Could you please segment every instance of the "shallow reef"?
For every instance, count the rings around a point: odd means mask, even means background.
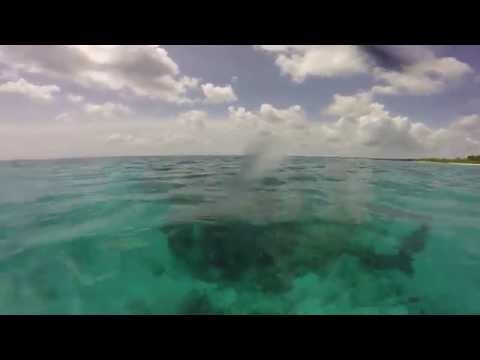
[[[480,314],[480,254],[478,243],[480,208],[479,166],[433,166],[427,163],[361,159],[287,158],[281,166],[271,166],[270,157],[260,154],[258,158],[226,157],[160,157],[63,161],[4,162],[0,165],[3,185],[0,189],[0,294],[0,314]]]
[[[415,255],[424,249],[429,232],[429,225],[422,224],[410,234],[399,240],[398,251],[393,254],[382,254],[377,252],[371,246],[359,242],[359,236],[365,237],[365,227],[339,224],[332,229],[332,224],[327,225],[318,221],[309,223],[296,222],[261,225],[244,222],[223,221],[218,220],[214,223],[198,222],[171,224],[164,226],[162,230],[167,234],[169,247],[178,260],[194,277],[204,281],[224,284],[235,287],[240,285],[251,290],[271,294],[283,294],[290,291],[296,278],[309,273],[324,274],[330,264],[342,256],[349,255],[358,259],[359,263],[368,271],[396,270],[408,276],[412,276],[414,269],[412,264]],[[191,312],[196,308],[205,311],[209,309],[208,295],[195,293],[189,295],[187,303],[184,308]],[[376,236],[379,242],[382,233],[370,230],[366,237]],[[341,227],[344,232],[338,232]]]

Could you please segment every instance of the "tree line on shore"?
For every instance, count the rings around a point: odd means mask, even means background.
[[[434,158],[420,159],[425,161],[444,162],[448,162],[467,163],[479,163],[480,165],[480,155],[469,155],[465,158],[460,158],[458,157],[454,159],[438,158]]]

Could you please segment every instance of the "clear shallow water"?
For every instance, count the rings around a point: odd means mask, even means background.
[[[320,158],[290,158],[274,170],[254,176],[241,157],[145,157],[102,159],[0,162],[0,314],[168,314],[191,313],[232,314],[435,314],[480,313],[480,167],[457,166],[407,162]]]

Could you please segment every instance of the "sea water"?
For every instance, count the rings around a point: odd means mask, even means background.
[[[262,172],[254,171],[245,157],[235,156],[141,157],[0,162],[0,313],[5,314],[479,314],[480,308],[480,167],[457,166],[401,161],[312,157],[289,157]]]

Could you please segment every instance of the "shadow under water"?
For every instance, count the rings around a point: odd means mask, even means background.
[[[355,243],[353,235],[356,231],[355,226],[342,232],[337,231],[335,239],[331,239],[328,232],[319,231],[323,224],[306,224],[298,222],[270,224],[250,224],[245,222],[219,221],[215,223],[196,222],[166,225],[162,230],[167,234],[169,247],[178,259],[191,273],[195,277],[205,281],[218,282],[234,286],[239,283],[245,286],[268,293],[283,293],[289,291],[295,278],[304,274],[324,271],[329,263],[344,255],[355,256],[369,271],[384,270],[397,270],[409,276],[413,274],[413,256],[424,249],[429,230],[428,225],[423,224],[415,231],[401,240],[400,248],[396,254],[379,254],[371,247]]]
[[[425,247],[427,238],[430,230],[428,224],[422,224],[418,229],[408,236],[402,239],[401,246],[397,254],[392,255],[388,254],[383,254],[373,253],[365,249],[356,249],[348,251],[352,255],[357,256],[364,265],[372,269],[380,270],[393,269],[397,269],[412,277],[413,273],[413,256],[417,253],[422,251]]]
[[[29,166],[6,163],[0,164],[3,184],[0,190],[0,314],[414,314],[478,314],[480,301],[480,253],[478,245],[480,188],[476,180],[480,174],[478,167],[440,167],[428,164],[381,160],[292,157],[285,159],[268,147],[253,149],[250,157],[173,157],[32,162]]]
[[[333,197],[334,203],[326,217],[311,209],[312,196],[307,193],[289,191],[286,198],[283,189],[285,182],[275,177],[273,170],[282,162],[275,156],[273,165],[263,149],[257,154],[247,157],[238,176],[226,185],[224,198],[217,202],[200,204],[190,212],[185,209],[172,213],[169,219],[161,228],[168,240],[168,246],[181,266],[189,272],[192,277],[205,282],[246,291],[260,292],[268,296],[287,294],[295,285],[296,280],[309,274],[316,274],[321,277],[330,271],[332,265],[345,256],[355,259],[367,272],[396,271],[410,278],[414,272],[413,262],[415,255],[424,250],[431,226],[420,218],[410,224],[418,224],[418,228],[403,236],[394,233],[396,251],[385,254],[376,250],[375,243],[382,243],[388,234],[388,223],[384,228],[370,219],[369,214],[361,211],[360,204],[368,204],[368,188],[361,188],[344,174],[349,164],[332,164],[329,171],[343,180],[336,186]],[[222,313],[222,309],[214,308],[206,293],[195,291],[187,295],[180,309],[181,313]],[[362,195],[358,204],[350,200]],[[352,191],[357,197],[350,196]]]

